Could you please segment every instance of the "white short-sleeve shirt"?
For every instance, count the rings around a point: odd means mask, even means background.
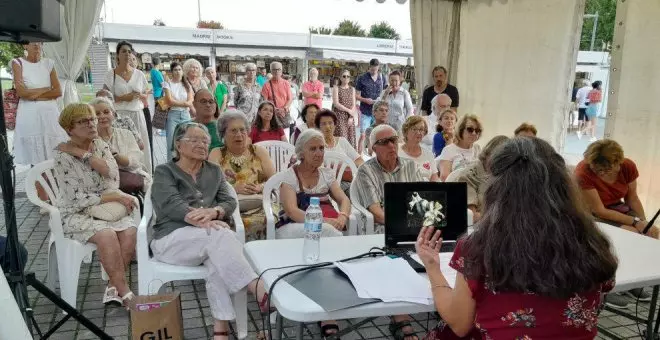
[[[425,179],[429,180],[432,175],[433,174],[438,172],[437,167],[437,163],[434,159],[434,156],[432,152],[423,147],[421,147],[422,153],[417,157],[413,157],[409,155],[400,147],[398,153],[399,157],[409,159],[414,161],[419,169],[421,174]]]
[[[336,137],[336,142],[335,146],[331,148],[329,147],[325,150],[328,151],[342,153],[346,154],[350,159],[354,161],[360,157],[360,156],[347,139],[343,137]]]
[[[126,95],[127,94],[133,92],[145,93],[148,88],[148,83],[145,76],[141,70],[134,69],[131,77],[127,83],[121,76],[115,74],[113,69],[110,69],[107,73],[104,80],[104,84],[110,91],[114,97]],[[115,102],[115,109],[119,111],[142,111],[142,104],[141,99],[137,98],[129,102],[124,101],[120,102]]]
[[[304,188],[304,192],[308,194],[322,194],[329,193],[331,185],[336,179],[334,170],[329,168],[321,167],[318,169],[320,173],[318,184],[313,188]],[[285,171],[286,176],[283,181],[283,183],[290,185],[297,193],[301,192],[301,189],[293,167],[291,167]]]
[[[163,82],[163,90],[167,89],[174,100],[181,101],[188,101],[188,93],[183,83],[181,82]],[[189,107],[180,107],[172,107],[183,110],[187,110]]]
[[[470,149],[465,149],[461,148],[456,144],[451,144],[444,147],[440,155],[436,158],[436,162],[438,165],[441,160],[452,161],[452,171],[457,169],[462,168],[468,164],[477,160],[479,155],[481,151],[481,147],[475,143]]]

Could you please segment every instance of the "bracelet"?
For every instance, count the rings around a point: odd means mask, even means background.
[[[453,288],[447,285],[441,284],[435,284],[437,285],[432,285],[431,289],[434,290],[432,289],[439,288],[447,288],[451,290]]]

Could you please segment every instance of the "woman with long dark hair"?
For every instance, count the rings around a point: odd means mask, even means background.
[[[253,144],[257,142],[271,140],[288,142],[283,129],[279,124],[278,120],[274,118],[275,107],[274,104],[268,101],[264,101],[259,106],[257,114],[250,133],[250,137]]]
[[[618,265],[609,240],[597,227],[581,199],[577,186],[571,178],[563,158],[545,141],[535,138],[514,138],[496,149],[488,165],[491,174],[485,190],[483,215],[472,234],[459,241],[449,265],[458,271],[453,289],[440,270],[438,254],[441,242],[440,232],[429,228],[422,228],[416,244],[416,249],[427,270],[436,307],[443,321],[428,335],[427,339],[444,339],[470,335],[477,338],[501,339],[593,339],[597,334],[598,310],[601,304],[601,295],[612,289],[614,276]]]

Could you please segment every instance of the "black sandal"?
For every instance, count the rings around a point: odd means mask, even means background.
[[[225,337],[229,338],[229,333],[226,331],[222,332],[214,332],[213,335],[214,340],[216,336],[227,336]]]
[[[339,332],[339,328],[337,324],[327,323],[329,324],[322,325],[322,321],[321,323],[319,320],[318,325],[321,330],[321,335],[325,340],[325,338],[333,336]],[[339,340],[340,338],[339,337],[335,338],[335,339]]]
[[[395,322],[391,322],[389,325],[390,334],[391,333],[395,340],[405,340],[406,338],[413,337],[419,339],[415,331],[406,334],[402,328],[408,327],[412,327],[410,321],[405,321]]]

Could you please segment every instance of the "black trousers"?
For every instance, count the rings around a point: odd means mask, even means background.
[[[148,134],[148,141],[150,146],[151,154],[151,160],[152,168],[151,170],[153,174],[153,171],[155,166],[154,163],[154,159],[153,155],[154,149],[153,142],[153,138],[152,119],[150,111],[148,107],[143,108],[144,119],[145,117],[146,126]]]

